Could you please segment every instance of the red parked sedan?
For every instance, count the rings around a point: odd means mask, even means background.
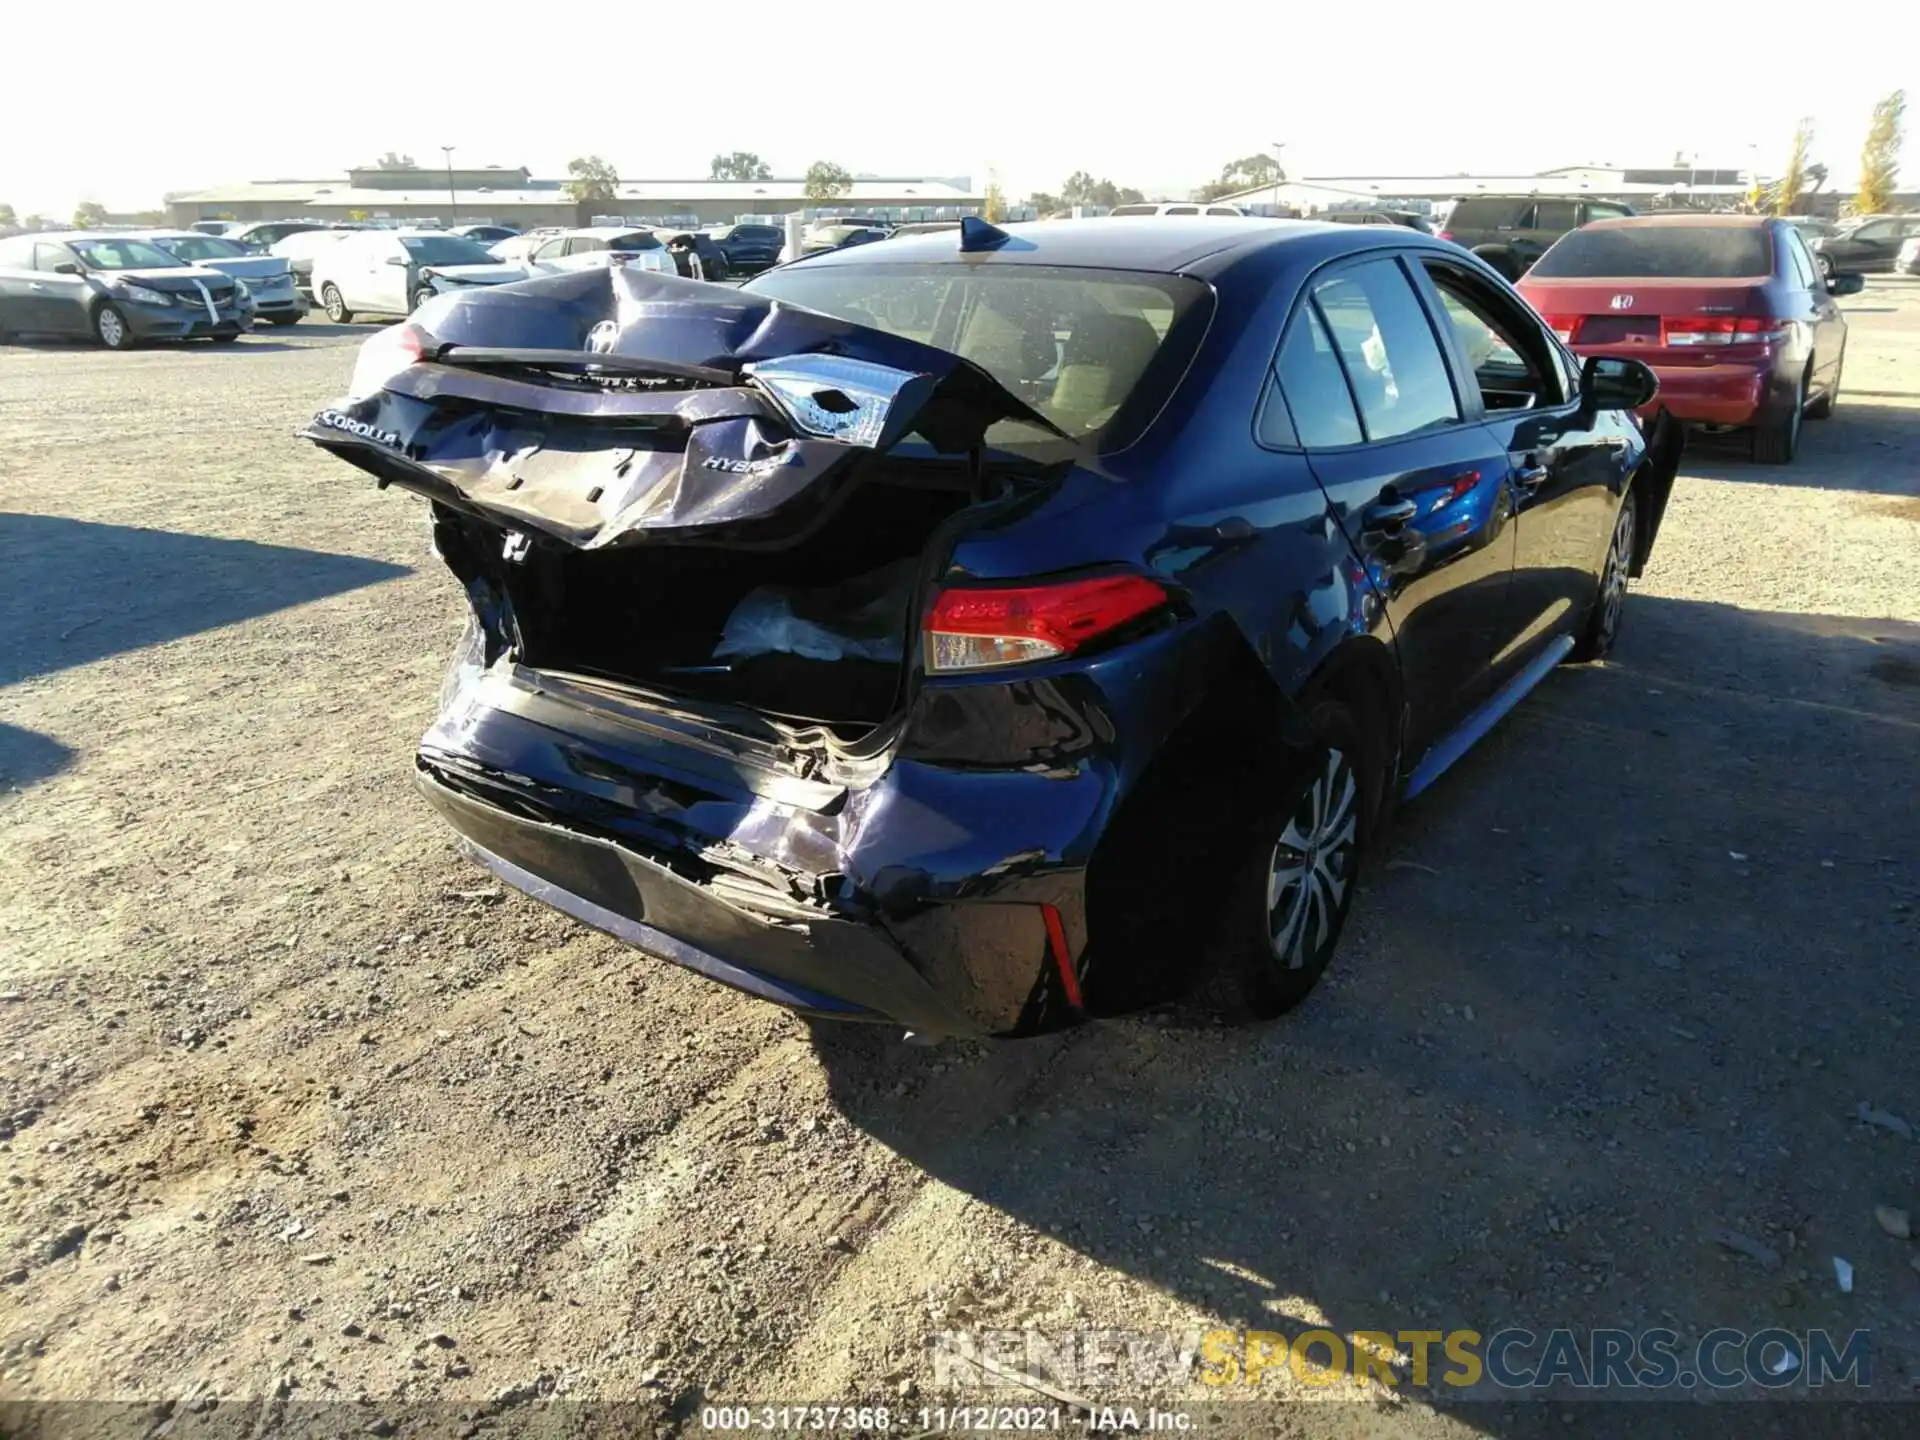
[[[1825,280],[1794,226],[1774,218],[1731,215],[1652,215],[1596,222],[1561,237],[1517,284],[1522,294],[1579,355],[1628,356],[1650,365],[1661,383],[1654,406],[1690,423],[1751,429],[1754,459],[1767,463],[1789,463],[1797,448],[1802,418],[1828,416],[1838,396],[1847,328],[1833,297],[1860,291],[1863,278],[1845,273]]]

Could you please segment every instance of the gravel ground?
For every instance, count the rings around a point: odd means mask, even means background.
[[[523,1433],[547,1395],[626,1400],[625,1433],[696,1427],[710,1402],[875,1397],[903,1409],[945,1398],[928,1335],[950,1329],[1380,1331],[1666,1325],[1690,1341],[1713,1327],[1871,1330],[1876,1394],[1920,1395],[1920,1249],[1876,1224],[1876,1204],[1919,1210],[1920,1024],[1912,966],[1920,949],[1920,286],[1880,281],[1851,302],[1846,398],[1789,470],[1750,466],[1731,447],[1695,446],[1611,663],[1563,670],[1402,818],[1329,979],[1302,1010],[1274,1026],[1223,1032],[1176,1011],[1016,1046],[907,1047],[872,1029],[818,1030],[575,927],[462,863],[408,781],[461,605],[427,548],[423,510],[289,437],[342,383],[360,328],[309,324],[218,350],[0,349],[0,1170],[0,1399],[138,1399],[143,1424],[240,1414],[257,1429],[325,1413],[377,1434],[439,1412],[491,1433]],[[1258,1391],[1209,1389],[1191,1367],[1097,1383],[1069,1365],[1046,1388],[1089,1399],[1146,1398],[1292,1435],[1630,1433],[1619,1406],[1462,1404],[1447,1388],[1308,1387],[1281,1365]],[[76,1413],[21,1409],[0,1430],[69,1433]],[[963,1396],[1053,1404],[1034,1390],[974,1384]],[[1714,1241],[1721,1228],[1778,1254],[1770,1267]]]

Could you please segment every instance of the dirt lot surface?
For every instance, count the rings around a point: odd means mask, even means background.
[[[1079,1332],[1358,1331],[1595,1327],[1871,1332],[1875,1394],[1920,1395],[1920,1247],[1876,1223],[1875,1206],[1920,1206],[1920,285],[1878,282],[1852,301],[1845,398],[1790,469],[1755,467],[1729,446],[1695,446],[1613,662],[1563,670],[1402,818],[1325,985],[1282,1023],[1229,1032],[1177,1011],[1015,1046],[914,1048],[876,1030],[819,1030],[579,928],[471,869],[410,787],[411,758],[460,623],[461,598],[428,552],[424,510],[290,437],[342,384],[361,328],[310,324],[222,349],[0,348],[0,1398],[142,1400],[143,1425],[241,1415],[254,1433],[320,1413],[378,1435],[439,1412],[483,1433],[522,1434],[552,1395],[628,1401],[627,1430],[696,1429],[713,1401],[877,1399],[903,1410],[952,1398],[928,1345],[934,1331],[1030,1328],[1069,1347],[1042,1387],[1079,1398],[1149,1400],[1295,1435],[1633,1434],[1618,1405],[1473,1403],[1442,1383],[1315,1387],[1278,1364],[1257,1391],[1203,1385],[1197,1364],[1100,1372]],[[964,1397],[1053,1405],[1040,1390],[974,1381]],[[16,1429],[79,1427],[78,1412],[17,1411]],[[1734,1231],[1772,1264],[1715,1242]]]

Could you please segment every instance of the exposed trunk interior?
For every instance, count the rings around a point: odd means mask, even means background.
[[[946,521],[976,502],[966,467],[869,460],[846,498],[789,544],[765,549],[660,540],[625,548],[585,551],[538,537],[521,561],[489,564],[508,592],[521,636],[521,661],[531,667],[580,673],[694,698],[743,705],[786,719],[827,723],[851,735],[888,719],[899,703],[918,620],[915,608],[920,562]],[[499,531],[487,522],[463,521],[493,533],[471,548],[479,555],[501,556]]]

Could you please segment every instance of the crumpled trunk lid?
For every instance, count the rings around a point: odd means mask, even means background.
[[[989,426],[1012,417],[1053,428],[978,367],[947,351],[730,288],[617,267],[438,297],[415,314],[425,353],[369,396],[342,401],[317,415],[302,435],[375,476],[468,511],[587,550],[726,533],[744,543],[774,543],[798,515],[812,516],[832,499],[827,481],[855,458],[884,451],[911,431],[948,456],[979,451]]]

